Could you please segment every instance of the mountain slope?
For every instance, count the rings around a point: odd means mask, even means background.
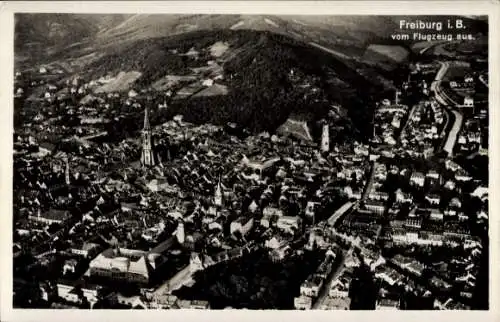
[[[386,45],[392,33],[400,32],[399,25],[401,20],[413,21],[416,17],[409,16],[354,16],[348,15],[326,16],[281,16],[259,15],[223,15],[219,14],[207,15],[145,14],[126,15],[120,14],[105,15],[97,14],[44,14],[16,14],[16,54],[31,54],[34,47],[38,56],[49,49],[53,50],[62,48],[52,48],[53,46],[60,47],[82,42],[82,47],[101,48],[108,46],[119,46],[124,42],[131,42],[143,39],[162,37],[199,30],[228,29],[241,30],[239,29],[268,31],[289,36],[308,42],[312,41],[334,49],[338,49],[345,54],[361,56],[368,45],[381,42]],[[481,32],[486,35],[489,27],[483,17],[464,17],[420,16],[417,18],[427,21],[440,21],[445,23],[446,19],[462,19],[468,27],[468,32]]]
[[[48,44],[52,51],[34,58],[72,64],[68,72],[80,74],[89,80],[122,72],[140,76],[128,86],[137,90],[163,87],[167,76],[184,76],[192,74],[194,69],[204,70],[209,60],[216,60],[223,71],[217,95],[195,95],[200,89],[200,81],[174,89],[185,94],[175,96],[181,100],[171,104],[167,113],[183,113],[188,121],[199,123],[210,122],[218,124],[232,122],[255,131],[267,130],[273,131],[286,121],[291,114],[312,121],[325,117],[332,103],[348,108],[348,116],[361,133],[366,130],[368,108],[373,105],[372,100],[384,94],[384,87],[372,79],[380,78],[380,74],[359,61],[367,46],[384,39],[397,25],[397,19],[377,16],[354,17],[350,16],[260,16],[238,15],[142,15],[19,15],[18,24],[27,21],[27,26],[16,28],[17,47],[16,56],[21,56],[24,48],[31,43]],[[211,57],[209,47],[218,42],[227,43],[230,49],[219,58]],[[310,46],[311,41],[325,45],[330,51]],[[199,57],[190,56],[191,51],[197,52]],[[195,77],[206,77],[205,72]],[[79,59],[83,56],[93,59]]]
[[[218,29],[251,30],[268,31],[285,35],[304,41],[314,41],[325,45],[342,47],[352,54],[356,47],[363,47],[366,42],[385,36],[396,27],[396,22],[389,18],[378,16],[286,16],[252,15],[183,15],[147,14],[125,15],[116,14],[110,15],[80,14],[17,14],[16,19],[16,50],[19,54],[28,53],[34,48],[42,54],[49,49],[54,52],[74,43],[81,44],[74,49],[101,49],[107,47],[121,46],[125,43],[146,39],[169,36],[193,31]]]
[[[58,51],[62,50],[71,45],[74,46],[83,42],[93,42],[95,37],[98,33],[113,27],[123,21],[128,16],[119,14],[113,15],[75,14],[48,14],[44,13],[30,14],[18,14],[15,14],[15,29],[14,42],[16,57],[17,60],[24,58],[24,59],[40,61],[50,59],[51,55]]]
[[[188,94],[171,103],[167,112],[171,116],[181,112],[189,122],[223,124],[231,122],[256,132],[276,130],[292,113],[312,122],[326,116],[332,104],[348,107],[350,115],[360,129],[366,126],[366,109],[370,105],[371,97],[383,93],[382,87],[365,79],[359,73],[330,54],[286,36],[265,31],[227,30],[197,31],[164,38],[144,39],[129,43],[118,51],[107,54],[86,68],[87,78],[92,79],[108,74],[115,75],[119,72],[140,72],[141,76],[134,85],[135,89],[148,88],[157,85],[168,76],[172,79],[174,75],[193,75],[194,70],[202,70],[199,80],[212,70],[207,63],[214,60],[220,65],[222,80],[216,81],[222,86],[228,87],[224,94],[207,96]],[[217,43],[227,44],[228,48],[219,58],[210,57],[210,48]],[[180,85],[175,92],[182,93],[200,86],[201,82],[191,81],[189,85]],[[197,59],[185,56],[187,52],[197,53]]]

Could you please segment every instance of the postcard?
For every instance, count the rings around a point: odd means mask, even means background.
[[[183,318],[207,310],[221,314],[296,314],[303,310],[327,319],[369,310],[378,318],[404,311],[472,311],[494,321],[498,287],[498,221],[493,218],[495,169],[494,103],[498,103],[498,6],[492,3],[425,2],[412,7],[407,3],[373,1],[371,7],[360,7],[358,2],[188,2],[163,3],[115,2],[6,3],[2,11],[2,45],[7,56],[2,62],[5,105],[2,168],[3,243],[2,262],[10,262],[2,276],[2,309],[12,321],[53,316],[82,318],[120,314],[124,319],[146,315]]]

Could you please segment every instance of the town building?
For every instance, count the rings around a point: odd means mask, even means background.
[[[302,310],[308,310],[312,308],[312,298],[308,296],[300,295],[299,297],[295,297],[294,300],[294,305],[295,309]]]
[[[166,262],[165,258],[159,253],[150,252],[121,248],[109,248],[100,254],[90,262],[89,269],[86,274],[90,276],[100,276],[115,280],[123,280],[145,284],[149,283],[154,272]]]
[[[76,272],[78,264],[78,261],[75,259],[68,259],[70,260],[66,260],[63,266],[63,275],[69,274],[73,274]]]
[[[283,216],[283,211],[277,208],[268,206],[263,209],[263,216],[260,220],[260,224],[264,227],[269,229],[271,222],[276,222],[279,217]]]
[[[472,97],[468,96],[466,97],[464,97],[463,106],[466,107],[474,107],[474,99]]]
[[[376,310],[398,310],[399,305],[399,301],[385,298],[377,301]]]
[[[416,171],[414,171],[411,176],[410,179],[410,183],[415,186],[419,187],[423,187],[425,182],[425,177],[423,173]]]
[[[396,197],[395,202],[398,204],[402,204],[406,203],[411,204],[413,201],[413,197],[411,194],[403,192],[401,189],[397,189],[399,190],[396,190]]]
[[[300,287],[300,294],[306,296],[313,298],[319,297],[318,296],[320,291],[323,286],[324,282],[324,279],[319,276],[313,275],[312,275],[305,281],[304,281]]]
[[[377,215],[383,215],[387,208],[384,202],[382,201],[372,200],[370,200],[366,202],[364,206],[367,210],[376,214]]]
[[[241,233],[242,236],[245,236],[252,228],[254,223],[254,219],[250,217],[242,216],[235,220],[230,224],[230,233],[233,235],[237,232]]]
[[[79,255],[86,258],[92,258],[96,256],[101,248],[102,247],[98,244],[89,242],[85,242],[80,246],[76,246],[76,245],[71,248],[70,251],[72,254]]]
[[[345,279],[342,279],[338,278],[333,282],[329,291],[329,296],[333,298],[347,298],[349,294],[349,281]]]
[[[61,281],[57,283],[57,295],[61,298],[68,302],[78,305],[82,303],[83,297],[87,300],[91,308],[100,300],[106,296],[109,292],[102,286],[79,281],[74,282],[70,281]]]
[[[29,219],[36,222],[40,222],[48,225],[55,224],[61,224],[63,223],[70,218],[70,215],[68,211],[55,209],[51,209],[47,211],[43,213],[42,214],[40,210],[39,209],[36,215],[29,215]]]
[[[277,223],[277,227],[284,232],[293,233],[298,230],[301,224],[301,220],[300,217],[296,216],[281,216],[280,218],[279,216]]]

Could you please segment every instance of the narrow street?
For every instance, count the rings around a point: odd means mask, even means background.
[[[334,213],[327,221],[327,222],[330,227],[334,227],[336,225],[335,224],[339,218],[356,204],[358,203],[349,201],[342,206],[334,212]]]
[[[376,166],[377,168],[377,162],[373,162],[370,173],[370,176],[365,187],[362,197],[360,201],[363,202],[368,196],[372,188],[374,179],[375,171]]]
[[[418,106],[418,103],[417,105],[413,105],[408,115],[407,121],[406,122],[402,129],[401,129],[398,140],[401,141],[402,136],[406,129],[410,123],[413,116]]]
[[[317,309],[324,303],[325,299],[329,296],[329,292],[333,282],[335,281],[341,272],[345,262],[346,256],[347,251],[343,251],[337,255],[340,257],[335,260],[336,266],[325,280],[325,282],[319,293],[318,297],[312,306],[312,309]]]

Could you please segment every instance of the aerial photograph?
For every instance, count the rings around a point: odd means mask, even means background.
[[[12,302],[15,309],[57,309],[342,310],[490,310],[488,170],[489,111],[488,106],[488,16],[283,15],[15,13],[13,112]]]

